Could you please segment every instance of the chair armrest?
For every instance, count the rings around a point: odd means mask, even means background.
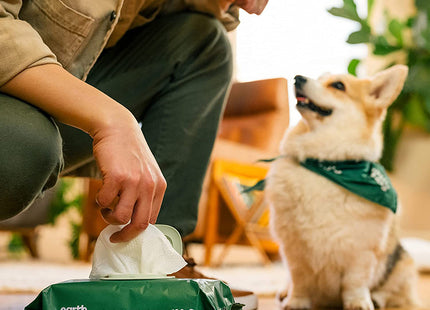
[[[270,79],[247,82],[239,82],[233,83],[224,114],[224,117],[239,116],[271,111],[285,108],[288,109],[288,97],[287,80],[283,78],[273,78],[275,79]]]

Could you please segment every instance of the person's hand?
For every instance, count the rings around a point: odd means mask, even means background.
[[[123,242],[131,240],[147,228],[149,223],[154,224],[157,218],[161,205],[166,187],[166,182],[146,142],[138,124],[134,119],[120,121],[114,126],[97,131],[94,135],[93,149],[95,157],[103,177],[103,184],[97,196],[96,200],[101,209],[102,215],[107,222],[114,225],[127,224],[122,230],[114,234],[110,238],[111,242]]]
[[[166,187],[166,182],[148,146],[136,120],[130,112],[120,104],[97,89],[73,76],[58,64],[46,64],[26,69],[0,88],[1,91],[26,101],[45,111],[59,121],[82,130],[90,135],[93,139],[93,154],[102,173],[103,183],[97,196],[97,200],[104,218],[109,224],[127,224],[123,229],[111,236],[111,242],[118,242],[129,241],[145,230],[149,223],[155,223],[160,209]]]
[[[224,0],[229,5],[233,4],[241,8],[250,14],[255,14],[259,15],[262,13],[266,6],[269,0]]]

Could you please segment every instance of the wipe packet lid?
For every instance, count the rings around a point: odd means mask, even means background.
[[[166,237],[178,254],[182,255],[183,253],[183,246],[182,239],[179,233],[174,227],[164,224],[155,224],[154,226],[162,232]]]

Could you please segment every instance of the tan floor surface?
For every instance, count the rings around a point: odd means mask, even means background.
[[[259,264],[260,259],[256,253],[248,247],[235,247],[227,256],[225,260],[225,264],[228,267],[235,266],[239,266],[242,264]],[[35,298],[37,294],[0,294],[0,310],[21,310]],[[430,273],[428,274],[421,274],[419,281],[419,293],[423,305],[420,309],[430,310]],[[273,310],[278,309],[275,298],[272,296],[259,296],[259,310]],[[197,263],[201,263],[202,259],[203,250],[201,245],[195,245],[191,247],[190,254],[196,258]],[[396,309],[399,310],[412,310],[410,309]],[[220,248],[215,252],[219,252]],[[206,268],[200,268],[204,270]]]
[[[34,294],[12,294],[6,295],[0,294],[0,310],[21,310],[37,296]],[[421,275],[419,283],[419,292],[423,305],[424,306],[418,309],[423,309],[430,310],[430,274],[425,275]],[[259,297],[259,310],[272,310],[277,309],[276,300],[272,297]],[[413,310],[411,309],[395,309],[398,310]]]
[[[30,302],[35,298],[35,295],[18,294],[12,295],[0,295],[0,310],[21,310]],[[420,295],[422,299],[423,304],[428,306],[424,306],[419,309],[430,309],[430,275],[422,275],[420,278]],[[277,309],[276,302],[273,297],[268,298],[264,297],[259,299],[259,310],[272,310]],[[411,309],[394,309],[397,310],[413,310]]]

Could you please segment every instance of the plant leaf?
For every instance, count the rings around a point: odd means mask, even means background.
[[[12,234],[7,247],[8,247],[8,251],[12,253],[20,253],[24,251],[24,243],[21,235],[17,233],[14,233]]]
[[[393,36],[396,40],[398,45],[401,46],[403,46],[403,33],[404,25],[397,20],[396,19],[392,19],[394,20],[391,20],[388,27],[389,31]]]
[[[363,21],[359,16],[357,12],[357,8],[355,3],[354,0],[343,0],[343,6],[341,7],[333,7],[327,11],[329,12],[329,13],[335,16],[341,17],[362,23]]]
[[[411,96],[411,97],[408,103],[404,106],[403,113],[406,121],[411,124],[415,126],[425,130],[427,129],[427,125],[428,119],[426,116],[425,110],[424,109],[424,105],[423,101],[419,96],[415,95],[416,96]]]
[[[410,28],[415,24],[416,18],[417,17],[412,17],[408,18],[405,24],[406,27]]]
[[[370,40],[371,36],[369,31],[363,27],[361,30],[354,32],[350,34],[347,40],[347,43],[352,44],[368,43]]]
[[[424,104],[427,114],[430,115],[430,96],[426,96],[425,101],[424,99]]]
[[[415,0],[415,4],[416,8],[420,11],[430,11],[430,2],[427,0]]]
[[[374,4],[374,0],[368,0],[368,14],[369,16],[371,12]]]
[[[375,55],[382,55],[380,56],[386,55],[399,50],[402,48],[398,46],[393,46],[388,43],[387,39],[383,36],[378,36],[373,39],[374,48],[373,53]]]
[[[72,221],[70,222],[72,234],[70,239],[69,242],[69,248],[70,248],[73,259],[79,259],[79,243],[80,235],[82,228],[82,224],[80,223],[74,222]]]
[[[360,59],[352,59],[349,64],[348,67],[348,73],[354,76],[357,76],[357,71],[356,73],[357,68],[361,61]]]

